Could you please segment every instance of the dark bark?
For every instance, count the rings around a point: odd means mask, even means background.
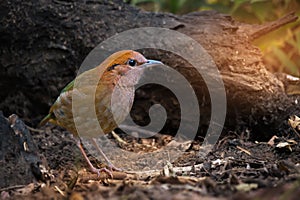
[[[105,39],[117,33],[137,27],[163,27],[179,31],[197,40],[208,52],[213,58],[222,75],[226,88],[228,104],[226,124],[226,130],[248,129],[252,130],[254,136],[267,137],[286,128],[288,116],[299,113],[299,106],[294,103],[298,95],[288,96],[285,91],[285,87],[281,79],[267,71],[261,59],[261,53],[259,49],[251,44],[252,39],[260,36],[262,27],[237,22],[229,16],[213,12],[198,12],[180,16],[168,14],[144,12],[125,4],[121,0],[109,1],[91,1],[73,2],[53,0],[26,2],[20,1],[2,2],[0,6],[1,21],[0,30],[1,47],[0,70],[0,108],[7,114],[16,113],[34,124],[45,114],[63,87],[76,76],[76,71],[87,54],[98,44]],[[169,53],[163,52],[144,51],[146,56],[154,57],[177,69],[186,76],[196,89],[199,100],[208,95],[200,77],[195,75],[193,70],[182,60]],[[210,102],[200,102],[204,111],[208,111],[206,116],[202,114],[203,119],[201,125],[206,126],[210,116],[209,112]],[[174,113],[165,130],[171,132],[176,125],[178,116]],[[146,107],[141,109],[135,108],[137,114]],[[295,16],[293,15],[287,22],[294,20]],[[160,100],[152,99],[152,103]]]
[[[27,184],[36,180],[41,180],[46,181],[49,177],[46,171],[46,161],[41,157],[29,131],[25,126],[24,122],[19,119],[16,115],[11,115],[8,120],[4,117],[1,111],[0,113],[0,149],[1,147],[0,156],[0,164],[1,162],[0,173],[1,179],[0,184],[0,188],[17,185]]]

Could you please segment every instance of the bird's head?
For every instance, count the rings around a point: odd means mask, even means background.
[[[113,113],[106,112],[108,119],[113,119],[119,123],[125,119],[129,112],[132,106],[134,98],[135,90],[135,86],[140,80],[144,72],[145,68],[153,64],[160,64],[161,62],[153,60],[148,60],[141,54],[135,51],[129,50],[124,50],[115,53],[110,56],[104,61],[103,61],[99,67],[102,71],[102,75],[98,84],[96,95],[96,107],[102,107],[97,104],[99,101],[103,106],[104,104],[106,109],[111,111]],[[100,126],[105,126],[105,123]],[[103,111],[101,114],[103,115]]]
[[[127,84],[131,85],[137,82],[140,77],[142,72],[141,69],[152,64],[163,64],[159,61],[146,59],[141,53],[131,50],[124,50],[117,52],[108,57],[101,65],[106,67],[100,82],[104,84],[112,84],[114,87],[123,76],[125,78],[123,79]]]

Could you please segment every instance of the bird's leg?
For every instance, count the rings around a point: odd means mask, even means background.
[[[115,167],[107,157],[97,143],[95,138],[92,138],[92,140],[95,146],[100,153],[103,157],[107,163],[109,168],[112,170],[118,171],[122,171],[122,169]]]
[[[99,169],[94,167],[92,163],[90,161],[85,152],[80,140],[77,140],[77,145],[79,148],[81,152],[89,166],[91,171],[94,173],[95,173],[99,176],[100,176],[100,172],[105,172],[109,174],[112,179],[113,177],[113,176],[110,170],[109,170],[105,168],[101,168]]]

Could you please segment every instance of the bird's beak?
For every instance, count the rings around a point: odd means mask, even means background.
[[[144,64],[164,64],[162,62],[155,60],[146,60],[148,61]]]

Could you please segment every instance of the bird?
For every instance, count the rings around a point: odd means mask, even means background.
[[[149,65],[158,64],[162,64],[160,61],[147,59],[139,52],[132,50],[122,50],[114,53],[103,61],[100,65],[84,72],[78,76],[74,80],[67,84],[50,108],[48,115],[45,116],[40,123],[40,127],[49,122],[64,128],[73,134],[77,145],[81,152],[89,167],[91,172],[95,173],[99,176],[101,172],[107,172],[112,178],[112,170],[120,171],[121,170],[113,165],[96,142],[94,135],[91,139],[96,148],[105,159],[109,168],[104,167],[99,169],[93,166],[88,157],[85,151],[80,137],[77,131],[74,120],[74,114],[72,108],[74,102],[72,98],[77,94],[77,99],[82,97],[84,102],[84,94],[90,94],[94,88],[94,106],[96,113],[97,119],[104,134],[108,134],[118,127],[117,124],[121,123],[125,118],[127,113],[123,111],[112,113],[111,100],[113,92],[118,86],[120,92],[117,95],[116,108],[118,108],[119,104],[128,112],[132,106],[134,98],[134,85],[136,84],[143,74],[143,69]],[[77,120],[86,127],[90,127],[93,128],[90,121],[85,115],[88,105],[83,105],[79,104],[79,116]],[[92,83],[96,78],[96,85]],[[75,80],[79,82],[76,86]]]

